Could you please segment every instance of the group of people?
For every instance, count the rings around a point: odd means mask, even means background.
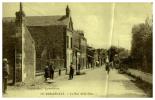
[[[52,79],[53,81],[54,77],[54,72],[55,68],[53,63],[49,64],[47,64],[44,70],[45,74],[44,73],[45,80],[46,82],[48,78]]]
[[[9,68],[8,61],[5,57],[3,60],[3,93],[6,93],[7,87],[7,82],[9,74]],[[55,68],[53,62],[51,63],[46,65],[45,70],[44,68],[45,75],[44,73],[45,80],[46,82],[48,78],[49,78],[53,80],[54,78],[54,74]],[[72,62],[70,65],[69,78],[69,80],[72,80],[74,75],[74,69],[75,71],[74,66]],[[105,66],[107,73],[108,74],[109,74],[110,68],[110,63],[107,55],[106,60],[106,68]],[[78,65],[78,70],[80,70],[80,66],[81,67],[79,63]]]
[[[115,67],[119,66],[120,62],[120,60],[118,56],[119,55],[115,55],[114,60],[110,62],[109,59],[108,55],[106,58],[106,62],[105,60],[106,64],[105,62],[106,66],[105,68],[106,70],[109,75],[110,69],[111,67],[113,70],[114,65]]]
[[[54,77],[54,72],[55,68],[53,63],[49,64],[47,64],[44,70],[45,74],[44,73],[45,80],[46,82],[48,78],[52,79],[53,81]],[[69,80],[72,80],[74,75],[74,69],[75,71],[73,63],[71,63],[70,68],[69,76]],[[80,65],[79,64],[79,66],[80,66]]]
[[[9,75],[9,66],[8,61],[5,57],[3,60],[3,65],[2,69],[3,73],[2,71],[3,75],[3,93],[6,94],[7,88],[8,79]],[[53,63],[49,64],[47,64],[44,70],[45,74],[44,73],[45,80],[46,82],[48,78],[49,78],[53,80],[54,78],[54,74],[55,68]],[[69,80],[72,80],[74,75],[74,68],[73,63],[71,63],[70,68],[69,76]]]

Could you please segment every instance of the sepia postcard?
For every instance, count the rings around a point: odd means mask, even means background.
[[[147,2],[140,3],[128,2],[121,3],[121,2],[80,2],[60,2],[62,3],[54,2],[32,2],[34,3],[26,2],[3,2],[2,5],[2,61],[2,94],[3,98],[13,97],[12,98],[26,97],[24,98],[33,97],[44,97],[59,98],[63,97],[72,98],[72,97],[85,98],[153,98],[153,28],[153,3]]]

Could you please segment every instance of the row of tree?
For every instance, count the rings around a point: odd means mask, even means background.
[[[116,54],[117,55],[118,55],[120,59],[128,58],[129,56],[129,50],[126,49],[121,47],[111,46],[107,51],[110,61],[113,61]]]
[[[132,29],[132,36],[131,51],[127,50],[124,48],[119,47],[119,48],[115,46],[111,46],[107,51],[108,55],[109,55],[110,61],[113,61],[115,55],[117,54],[119,56],[120,60],[125,58],[126,59],[128,63],[128,67],[137,69],[143,71],[147,72],[152,73],[152,65],[153,55],[152,57],[153,51],[153,47],[152,49],[153,43],[153,36],[152,38],[153,32],[153,20],[148,18],[145,21],[145,23],[141,23],[133,26]]]
[[[153,58],[152,53],[153,51],[152,46],[152,41],[153,27],[153,23],[152,19],[147,18],[145,22],[146,23],[137,24],[139,25],[134,25],[132,29],[132,40],[131,53],[132,63],[133,68],[134,68],[144,71],[152,73],[152,56]]]

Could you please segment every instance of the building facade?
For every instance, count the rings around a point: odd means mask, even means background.
[[[73,36],[73,62],[76,67],[76,71],[78,68],[78,64],[80,64],[81,68],[82,69],[86,67],[87,55],[87,41],[85,37],[84,38],[84,33],[83,32],[78,30],[79,31],[74,31]]]
[[[43,71],[46,65],[52,62],[53,62],[56,69],[67,69],[67,71],[69,70],[69,66],[72,61],[73,57],[72,50],[72,42],[73,26],[72,17],[71,19],[70,10],[68,6],[66,8],[66,15],[45,16],[27,16],[26,19],[26,25],[32,36],[35,41],[36,45],[36,65],[37,63],[36,68],[37,72],[39,72]]]
[[[43,72],[46,65],[52,62],[54,62],[55,68],[58,69],[68,69],[65,71],[69,72],[69,67],[71,63],[73,60],[73,42],[72,44],[73,24],[72,19],[70,14],[70,10],[68,6],[66,8],[66,15],[46,16],[25,16],[25,14],[23,10],[22,9],[22,5],[20,2],[20,9],[16,14],[16,18],[12,17],[7,18],[3,18],[3,58],[8,58],[10,65],[11,74],[9,78],[12,82],[12,83],[19,82],[29,82],[34,80],[36,72]]]
[[[87,46],[87,67],[85,68],[94,68],[95,64],[95,56],[96,58],[95,53],[95,48],[91,47],[92,46]]]
[[[76,67],[76,71],[78,69],[78,65],[80,62],[80,53],[81,55],[80,50],[80,34],[77,33],[79,32],[75,31],[73,33],[73,63]]]
[[[83,32],[79,33],[80,35],[80,53],[81,51],[80,60],[81,68],[84,69],[82,68],[86,68],[87,56],[87,41],[85,37],[84,38],[84,33]]]
[[[3,18],[3,44],[3,58],[7,58],[9,62],[10,71],[9,80],[10,83],[22,82],[27,83],[33,83],[33,82],[35,78],[36,56],[35,43],[25,24],[25,15],[22,9],[22,5],[20,2],[20,9],[17,13],[16,11],[16,18]]]

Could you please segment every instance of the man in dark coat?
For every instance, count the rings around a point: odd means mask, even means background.
[[[79,62],[78,64],[78,72],[80,72],[81,68],[81,66]]]
[[[73,63],[71,63],[70,68],[69,78],[70,80],[73,79],[74,71]]]
[[[52,79],[53,81],[54,77],[54,68],[55,70],[54,65],[52,62],[49,66],[50,74],[50,79]]]
[[[108,75],[110,70],[109,66],[110,66],[109,58],[110,57],[106,56],[106,64],[105,68],[107,72]]]
[[[110,64],[108,63],[107,62],[106,67],[107,74],[109,74],[110,68],[109,69]]]
[[[7,84],[9,73],[9,68],[8,61],[5,57],[3,60],[3,93],[5,94],[7,90]]]
[[[50,73],[49,66],[47,65],[46,65],[44,70],[45,74],[44,73],[45,80],[46,82],[48,77],[49,78]]]

